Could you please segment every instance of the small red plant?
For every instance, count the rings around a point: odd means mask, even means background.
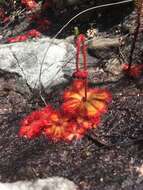
[[[143,64],[135,64],[130,66],[130,70],[129,67],[129,65],[127,64],[123,64],[123,71],[129,76],[135,78],[139,78],[143,72]]]
[[[19,35],[15,37],[11,37],[7,39],[7,42],[9,43],[13,43],[25,41],[29,38],[25,35]]]
[[[76,41],[77,48],[76,71],[73,75],[77,78],[73,82],[70,88],[63,93],[63,102],[58,110],[54,110],[51,106],[47,106],[41,110],[33,112],[22,121],[20,130],[19,135],[28,138],[34,138],[42,133],[51,140],[56,141],[64,140],[69,142],[75,139],[76,140],[80,139],[86,134],[89,129],[96,128],[100,122],[100,118],[103,113],[107,112],[107,104],[112,100],[110,92],[104,89],[96,88],[89,88],[87,80],[88,79],[88,75],[86,59],[86,52],[85,39],[84,35],[79,35]],[[81,48],[82,48],[83,60],[83,70],[79,69],[79,54]]]
[[[36,0],[21,0],[21,3],[27,7],[25,8],[28,8],[30,10],[37,8],[38,5],[39,4],[34,1]]]
[[[142,65],[132,65],[133,61],[133,57],[135,49],[136,49],[136,45],[140,31],[141,28],[142,30],[143,9],[143,0],[137,0],[133,1],[135,2],[137,12],[136,21],[136,26],[134,32],[131,46],[131,50],[130,51],[128,64],[124,64],[123,71],[125,71],[125,73],[129,76],[134,77],[132,78],[136,78],[140,77],[140,76],[143,72],[143,65],[142,67],[143,63]]]
[[[34,29],[31,30],[26,33],[22,35],[19,35],[15,37],[11,37],[7,39],[7,42],[10,43],[22,42],[28,40],[30,38],[37,38],[41,36],[41,33],[38,31]]]
[[[62,109],[63,109],[65,113],[67,113],[75,115],[78,113],[83,117],[87,116],[88,117],[95,117],[104,113],[107,111],[107,104],[109,100],[110,102],[111,97],[110,93],[108,91],[104,90],[96,89],[92,89],[88,88],[87,77],[88,77],[87,66],[86,52],[85,37],[82,33],[77,37],[76,42],[77,51],[76,58],[76,71],[74,74],[77,78],[81,78],[83,80],[78,80],[76,85],[76,80],[74,83],[72,88],[64,93],[64,102],[62,105]],[[79,68],[79,60],[80,50],[81,50],[83,57],[83,69],[82,72]]]
[[[62,109],[63,109],[65,113],[76,115],[77,113],[83,117],[87,116],[88,117],[95,117],[104,113],[107,111],[107,103],[111,100],[111,96],[109,92],[107,90],[97,89],[92,89],[88,88],[87,93],[87,97],[85,100],[85,92],[84,88],[83,88],[78,91],[74,90],[67,90],[64,94],[64,102],[62,105]]]

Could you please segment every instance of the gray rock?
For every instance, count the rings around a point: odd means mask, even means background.
[[[117,38],[108,38],[100,37],[96,37],[92,39],[91,39],[88,44],[88,47],[93,56],[94,56],[99,59],[109,59],[114,55],[112,54],[117,54],[119,45],[119,39]]]
[[[35,41],[30,41],[18,43],[1,45],[0,48],[0,69],[7,70],[5,71],[13,72],[17,73],[23,77],[31,87],[32,88],[38,88],[41,83],[44,87],[48,87],[56,85],[61,83],[66,80],[64,77],[63,68],[65,68],[65,65],[70,65],[73,63],[75,66],[74,46],[64,40],[55,40],[52,44],[50,43],[53,41],[49,38],[45,38]],[[41,63],[42,65],[41,80],[39,80],[40,71],[41,67]],[[49,50],[47,51],[48,46],[51,44]]]
[[[118,76],[122,75],[123,71],[122,73],[122,67],[121,63],[119,59],[115,57],[114,57],[110,59],[109,59],[105,66],[106,66],[105,71],[108,72],[114,76]]]
[[[107,63],[105,65],[104,72],[107,73],[107,79],[105,80],[113,81],[117,81],[123,77],[124,75],[123,69],[122,65],[120,61],[117,57],[113,56],[115,57],[110,58],[112,59],[107,60]]]
[[[20,181],[12,183],[0,183],[0,190],[77,190],[77,186],[71,181],[67,179],[59,177],[51,177],[44,179],[39,179],[35,181]]]
[[[97,49],[102,49],[100,50],[104,49],[109,48],[119,47],[119,38],[115,37],[117,38],[109,38],[99,37],[95,37],[97,38],[92,38],[94,39],[90,41],[89,44],[89,48],[92,48],[96,50]]]

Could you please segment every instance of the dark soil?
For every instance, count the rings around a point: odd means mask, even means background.
[[[80,141],[74,141],[70,144],[63,142],[54,143],[41,135],[41,136],[33,140],[27,140],[18,136],[18,132],[20,127],[19,123],[22,118],[32,111],[40,107],[44,106],[38,94],[35,90],[31,91],[25,84],[18,75],[10,73],[0,70],[0,181],[5,182],[11,182],[19,180],[42,178],[53,176],[62,176],[72,180],[78,185],[81,190],[143,190],[143,181],[136,169],[136,167],[142,165],[143,141],[143,76],[136,80],[124,77],[115,82],[111,82],[99,84],[95,83],[91,83],[92,86],[98,86],[109,89],[113,96],[112,102],[109,106],[109,110],[107,114],[102,117],[102,120],[97,129],[92,130]],[[58,106],[59,97],[62,93],[64,87],[58,86],[47,96],[45,96],[48,102],[52,103],[54,106]],[[139,53],[141,41],[138,41],[136,50],[134,60],[141,64],[142,61],[142,53]],[[126,54],[128,53],[130,44],[127,43],[127,47],[124,47]],[[70,85],[69,83],[66,88]]]

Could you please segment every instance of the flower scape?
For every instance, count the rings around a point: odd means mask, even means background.
[[[85,36],[81,33],[76,39],[76,46],[77,50],[76,59],[76,71],[72,74],[75,78],[72,83],[71,87],[68,88],[63,94],[63,102],[60,107],[56,111],[50,104],[38,111],[34,111],[23,119],[20,124],[21,126],[19,132],[19,136],[31,139],[40,135],[43,134],[49,139],[53,140],[55,142],[63,140],[63,141],[70,142],[74,140],[78,140],[82,138],[88,131],[98,126],[100,122],[101,116],[107,112],[108,108],[108,104],[112,99],[111,93],[108,90],[99,88],[92,88],[88,87],[88,74],[86,60],[86,53]],[[80,69],[79,64],[79,58],[80,48],[83,56],[83,70]]]

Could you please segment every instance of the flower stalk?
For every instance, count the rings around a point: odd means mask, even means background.
[[[85,43],[86,42],[86,38],[85,35],[81,34],[77,36],[76,41],[76,51],[77,49],[76,54],[76,73],[75,71],[74,76],[76,76],[78,78],[82,78],[84,81],[85,86],[84,84],[85,95],[84,100],[85,101],[87,100],[87,96],[88,82],[88,78],[87,63],[87,47]],[[80,52],[82,53],[83,63],[83,71],[80,70],[79,62]]]

